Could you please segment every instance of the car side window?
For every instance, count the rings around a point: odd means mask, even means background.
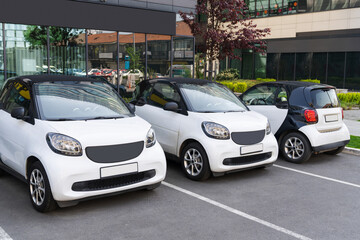
[[[280,86],[278,93],[276,95],[276,103],[283,103],[288,101],[288,98],[287,93],[285,88],[281,87]]]
[[[149,105],[157,106],[162,108],[166,103],[171,102],[176,102],[179,106],[180,104],[180,99],[181,99],[180,95],[176,89],[172,86],[166,83],[156,83],[150,95],[149,94],[149,99],[146,99],[147,103],[151,104]]]
[[[260,85],[261,86],[256,86],[245,94],[242,98],[246,105],[275,105],[275,97],[277,89],[278,88],[274,86]]]
[[[6,99],[7,93],[8,93],[10,88],[12,85],[12,83],[10,83],[5,86],[4,87],[1,93],[0,94],[1,94],[0,97],[0,104],[4,103],[5,97]]]
[[[15,108],[20,107],[24,107],[25,111],[25,116],[27,116],[29,112],[30,104],[30,93],[26,86],[20,83],[14,83],[14,85],[10,88],[8,97],[7,98],[4,103],[4,110],[9,113]]]

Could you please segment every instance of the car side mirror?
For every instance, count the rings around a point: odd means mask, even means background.
[[[134,113],[135,113],[135,111],[136,109],[134,104],[130,103],[128,105],[130,109],[131,112]]]
[[[179,109],[179,107],[177,103],[175,102],[169,102],[165,104],[163,108],[165,111],[170,111],[177,112]]]
[[[11,117],[18,119],[24,119],[25,115],[25,109],[22,107],[18,107],[14,108],[11,112]]]
[[[277,108],[282,109],[287,109],[288,107],[288,102],[286,101],[277,101],[275,105]]]

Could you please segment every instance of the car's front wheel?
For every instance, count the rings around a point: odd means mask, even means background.
[[[201,181],[208,179],[210,177],[211,173],[207,155],[205,151],[199,143],[193,142],[189,144],[182,150],[181,157],[182,165],[181,163],[182,169],[183,171],[188,178],[192,180]]]
[[[58,206],[53,198],[48,178],[44,168],[40,162],[36,162],[31,165],[29,172],[28,178],[29,188],[29,195],[33,206],[37,211],[42,212],[48,212],[55,209]]]
[[[296,132],[294,132],[287,134],[282,140],[280,146],[280,150],[282,154],[285,159],[286,160],[293,163],[302,163],[307,161],[311,157],[312,151],[311,146],[309,142],[306,138],[306,137],[301,134]]]

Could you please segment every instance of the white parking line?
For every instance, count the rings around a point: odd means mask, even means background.
[[[0,240],[12,240],[12,238],[4,231],[2,227],[0,227]]]
[[[178,191],[186,194],[203,201],[230,212],[247,219],[258,223],[273,229],[280,232],[284,233],[298,239],[305,240],[311,240],[311,239],[302,235],[296,233],[289,230],[276,225],[243,212],[220,203],[195,193],[182,188],[172,184],[166,182],[162,182],[162,184],[168,187]]]
[[[320,175],[309,173],[304,171],[298,170],[291,168],[286,167],[274,164],[273,166],[276,167],[284,169],[295,172],[310,176],[311,176],[326,180],[338,183],[343,184],[354,187],[359,188],[360,188],[360,185],[335,179],[327,177],[322,176]]]

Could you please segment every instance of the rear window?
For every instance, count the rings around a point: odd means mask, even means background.
[[[327,88],[325,89],[316,89],[311,91],[311,96],[313,104],[315,108],[335,108],[340,106],[336,93],[335,89]]]

